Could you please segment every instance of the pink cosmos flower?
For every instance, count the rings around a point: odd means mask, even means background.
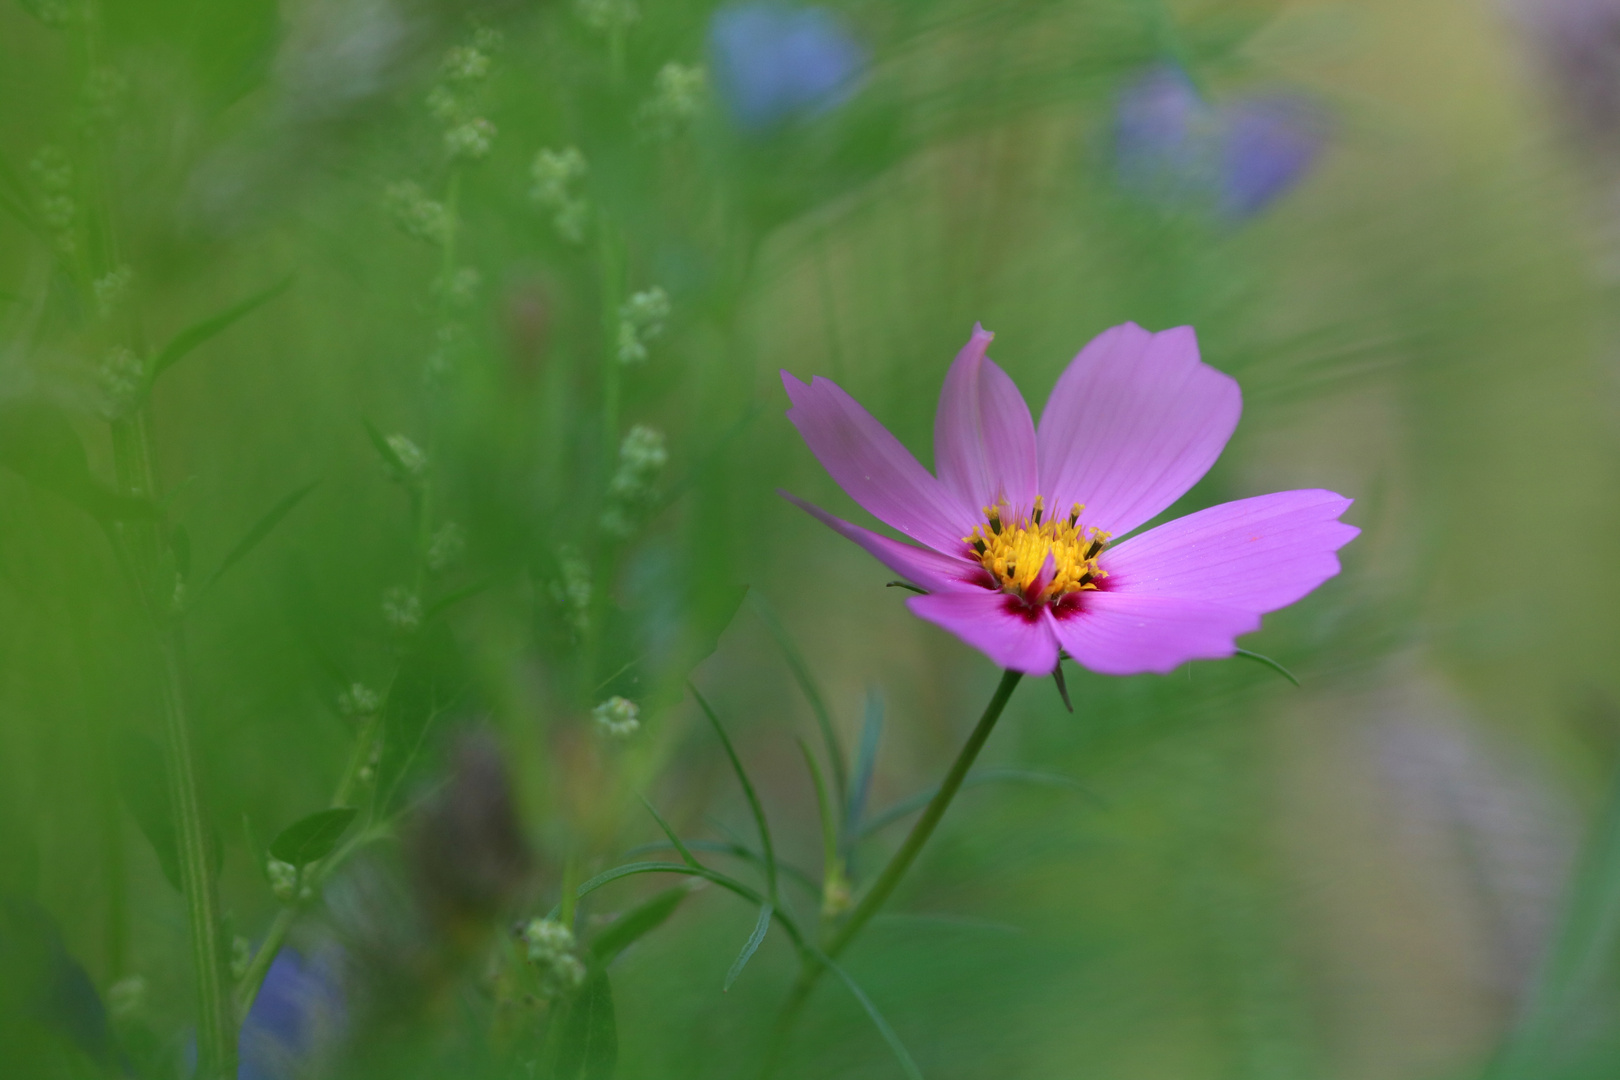
[[[863,508],[916,543],[903,543],[835,517],[785,492],[781,493],[927,593],[907,600],[913,613],[948,630],[1004,667],[1036,675],[1053,672],[1062,650],[1088,669],[1107,674],[1166,673],[1188,660],[1232,657],[1237,636],[1259,630],[1261,615],[1295,602],[1340,570],[1335,552],[1360,532],[1337,519],[1353,501],[1325,489],[1289,491],[1228,502],[1117,541],[1171,505],[1210,469],[1238,424],[1242,401],[1237,381],[1201,362],[1194,331],[1184,326],[1153,334],[1129,322],[1104,332],[1082,349],[1058,380],[1037,427],[1013,381],[985,355],[993,336],[977,325],[946,376],[935,421],[936,476],[929,473],[888,431],[837,385],[818,376],[808,384],[781,372],[793,407],[786,413],[832,478]]]

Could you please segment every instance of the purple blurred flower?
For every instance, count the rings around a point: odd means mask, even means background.
[[[336,956],[327,954],[307,962],[295,949],[286,946],[275,956],[240,1034],[238,1080],[284,1080],[303,1075],[340,1032],[346,1016],[336,970]]]
[[[760,133],[798,116],[815,115],[846,101],[868,63],[868,52],[827,9],[816,7],[797,8],[767,1],[724,7],[713,16],[709,30],[709,43],[716,84],[729,111],[741,128]]]
[[[1142,75],[1119,96],[1114,115],[1114,151],[1119,180],[1126,188],[1159,203],[1204,202],[1229,220],[1254,216],[1305,178],[1325,145],[1328,125],[1322,110],[1301,96],[1278,93],[1245,97],[1220,106],[1205,100],[1180,68],[1160,64]]]

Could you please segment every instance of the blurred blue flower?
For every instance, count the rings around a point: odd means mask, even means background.
[[[341,1031],[346,1016],[334,956],[326,955],[307,962],[296,950],[286,946],[275,956],[240,1034],[238,1080],[285,1080],[308,1073],[311,1064]]]
[[[795,8],[767,0],[722,8],[711,18],[709,44],[716,85],[729,112],[742,129],[760,133],[799,116],[817,115],[849,98],[869,59],[867,49],[850,34],[832,13],[821,7]]]
[[[1320,108],[1301,96],[1283,93],[1249,96],[1218,106],[1205,100],[1180,68],[1158,64],[1129,85],[1118,98],[1114,115],[1114,156],[1119,181],[1127,190],[1168,206],[1202,202],[1228,219],[1239,220],[1254,216],[1305,179],[1325,145],[1329,125]]]

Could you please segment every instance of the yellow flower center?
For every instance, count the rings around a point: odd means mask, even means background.
[[[984,508],[986,523],[975,528],[972,534],[963,538],[1004,592],[1019,596],[1032,604],[1046,604],[1071,593],[1098,588],[1094,581],[1107,576],[1096,561],[1112,535],[1079,522],[1084,507],[1077,502],[1067,518],[1045,519],[1044,500],[1037,495],[1032,512],[1026,517],[1012,518],[1000,504]],[[1054,564],[1050,578],[1042,580],[1049,553]]]

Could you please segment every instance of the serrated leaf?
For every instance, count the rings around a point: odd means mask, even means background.
[[[330,853],[359,812],[354,808],[340,807],[317,812],[301,819],[283,830],[271,843],[270,852],[276,859],[300,868],[324,857]]]
[[[148,364],[148,383],[202,344],[221,333],[242,318],[289,288],[295,278],[290,275],[274,285],[240,302],[217,315],[194,324],[177,334]]]
[[[226,556],[218,567],[202,587],[199,594],[208,592],[225,573],[245,557],[272,532],[277,525],[318,485],[320,481],[314,481],[286,496],[261,518]]]
[[[618,1048],[615,1009],[607,972],[598,968],[589,974],[583,987],[569,1002],[558,1022],[553,1075],[554,1080],[610,1080],[616,1069]]]
[[[739,955],[728,971],[723,986],[723,992],[728,992],[742,972],[747,963],[758,949],[769,929],[774,912],[773,906],[768,903],[761,907],[754,929]]]
[[[672,915],[689,893],[689,888],[677,886],[659,893],[614,921],[597,934],[590,946],[593,959],[599,965],[605,967],[634,942],[659,927]]]

